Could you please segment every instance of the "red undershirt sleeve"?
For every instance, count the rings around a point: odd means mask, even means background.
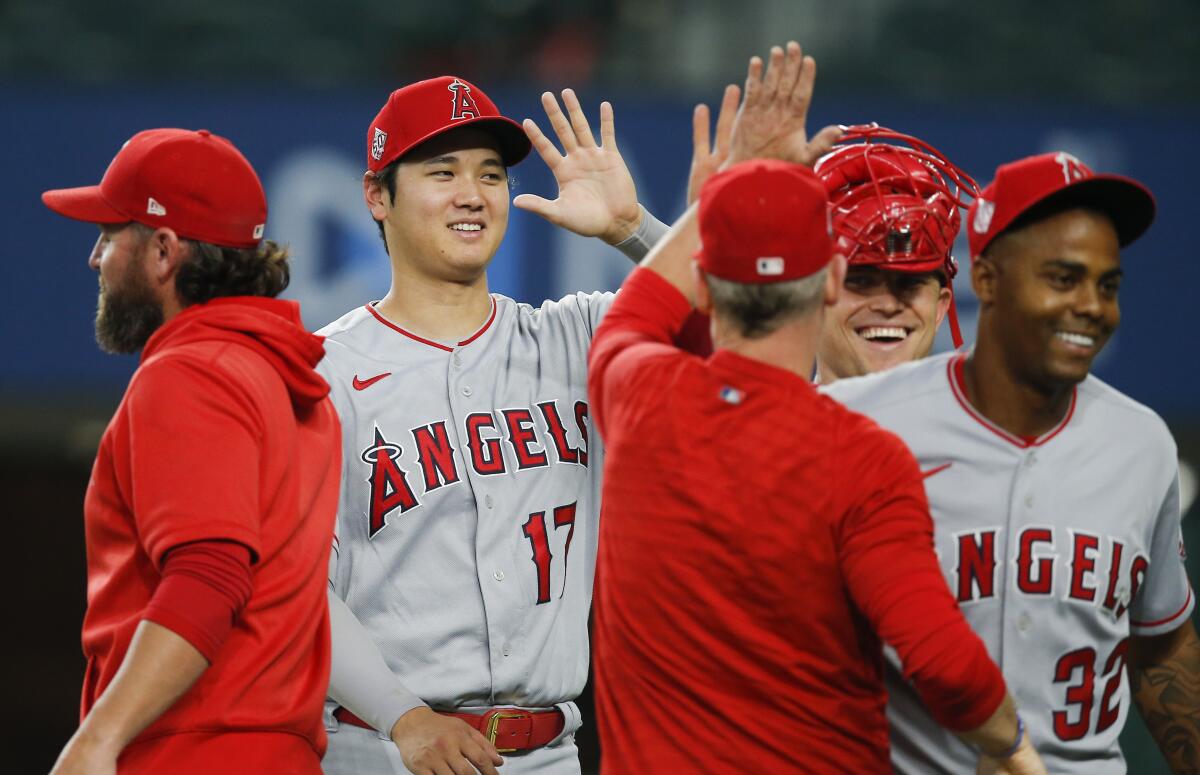
[[[949,591],[933,549],[933,527],[919,469],[910,452],[897,437],[876,427],[868,427],[845,445],[847,461],[843,470],[854,471],[856,502],[841,527],[840,546],[842,565],[852,597],[877,634],[898,652],[905,677],[912,682],[931,715],[944,727],[959,733],[982,725],[998,708],[1007,691],[1003,678],[984,646],[966,622]]]
[[[201,541],[177,547],[166,553],[162,568],[162,577],[142,617],[171,630],[189,642],[212,664],[229,634],[237,617],[248,601],[253,587],[251,567],[252,554],[249,548],[241,544],[228,541]]]

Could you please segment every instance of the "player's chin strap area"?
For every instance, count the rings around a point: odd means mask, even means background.
[[[480,732],[489,742],[493,743],[501,754],[538,749],[556,742],[564,736],[578,730],[581,720],[579,711],[573,702],[566,702],[549,709],[531,710],[512,707],[498,707],[485,710],[481,708],[479,713],[463,712],[437,711],[441,715],[461,720]],[[340,724],[347,724],[375,731],[370,725],[343,707],[339,707],[331,714]]]
[[[953,287],[951,285],[951,295],[948,316],[951,335],[954,349],[958,349],[963,345],[963,340],[956,310],[956,304],[953,291]]]

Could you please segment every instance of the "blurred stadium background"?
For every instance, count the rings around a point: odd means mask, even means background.
[[[1183,467],[1186,534],[1197,547],[1196,471],[1200,463],[1200,360],[1188,338],[1200,280],[1193,181],[1200,179],[1200,5],[1191,0],[1023,0],[986,4],[938,0],[442,0],[438,2],[278,0],[106,0],[0,0],[0,166],[10,178],[0,223],[6,291],[0,319],[14,352],[0,362],[0,488],[10,539],[4,670],[12,695],[0,711],[8,745],[5,772],[45,772],[74,727],[82,668],[78,632],[85,600],[81,505],[94,448],[137,360],[99,354],[91,336],[97,280],[85,264],[96,230],[57,218],[39,204],[42,189],[95,183],[123,140],[153,125],[210,129],[233,139],[259,169],[271,202],[268,236],[291,244],[296,260],[291,296],[301,300],[312,328],[386,291],[387,262],[360,195],[365,129],[390,90],[412,80],[451,72],[480,84],[510,116],[541,118],[537,97],[543,89],[576,88],[594,119],[601,99],[615,102],[619,138],[645,204],[666,221],[680,214],[690,151],[690,109],[698,101],[717,102],[724,82],[741,82],[747,56],[794,36],[821,64],[812,125],[874,121],[927,139],[984,183],[1003,160],[1063,147],[1095,167],[1136,176],[1156,191],[1161,209],[1152,231],[1125,253],[1124,324],[1096,368],[1101,377],[1163,414],[1177,436]],[[575,289],[615,288],[629,267],[612,249],[561,233],[516,210],[492,272],[492,289],[534,302]],[[1124,738],[1132,773],[1167,772],[1134,713]],[[535,156],[515,169],[516,190],[553,195],[552,179]],[[966,331],[973,328],[973,301],[966,283],[958,284]],[[579,740],[589,770],[598,754],[591,724]]]

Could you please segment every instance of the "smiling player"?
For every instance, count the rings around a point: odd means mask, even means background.
[[[573,700],[584,687],[588,668],[588,618],[595,558],[603,450],[591,429],[586,390],[586,354],[595,328],[612,302],[613,293],[579,293],[533,307],[489,291],[487,269],[506,232],[510,210],[509,169],[535,147],[559,183],[559,197],[551,202],[525,193],[511,202],[572,230],[619,246],[653,242],[629,173],[616,147],[611,106],[602,104],[598,145],[572,91],[563,92],[566,115],[550,93],[542,101],[563,150],[559,151],[529,120],[523,127],[504,117],[478,86],[447,75],[396,89],[369,127],[364,195],[371,215],[380,225],[392,267],[392,286],[382,299],[355,309],[325,328],[328,355],[321,365],[343,424],[345,453],[336,547],[330,570],[333,657],[326,773],[495,773],[504,751],[504,773],[578,773],[574,735],[582,720]]]
[[[1133,699],[1175,772],[1192,772],[1200,754],[1196,709],[1200,704],[1200,642],[1189,619],[1195,603],[1182,558],[1176,446],[1159,416],[1088,374],[1092,363],[1119,324],[1120,249],[1145,232],[1154,217],[1154,200],[1143,186],[1124,177],[1096,174],[1068,153],[1046,153],[1001,166],[968,213],[972,283],[981,307],[974,351],[941,355],[863,378],[839,381],[827,393],[900,435],[923,467],[942,568],[964,614],[1003,671],[1021,705],[1031,738],[1051,772],[1108,775],[1127,771],[1117,742]],[[906,683],[893,672],[889,683],[893,762],[898,773],[962,773],[971,767],[970,751],[937,728]]]
[[[952,282],[958,266],[951,252],[968,196],[976,196],[977,183],[937,150],[917,138],[874,125],[848,127],[844,143],[819,161],[814,169],[825,184],[831,200],[831,220],[839,251],[849,260],[842,294],[828,310],[819,345],[818,362],[819,381],[827,384],[845,376],[861,376],[929,355],[938,328],[949,312],[954,346],[962,344],[953,303]]]

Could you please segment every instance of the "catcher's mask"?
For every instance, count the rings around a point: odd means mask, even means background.
[[[828,191],[836,250],[847,258],[848,264],[878,266],[887,270],[916,273],[938,271],[953,295],[953,282],[958,265],[951,253],[961,222],[961,213],[979,193],[978,183],[933,147],[915,137],[873,124],[846,127],[840,144],[817,162],[814,168]],[[952,294],[949,316],[952,339],[956,348],[963,344]]]

